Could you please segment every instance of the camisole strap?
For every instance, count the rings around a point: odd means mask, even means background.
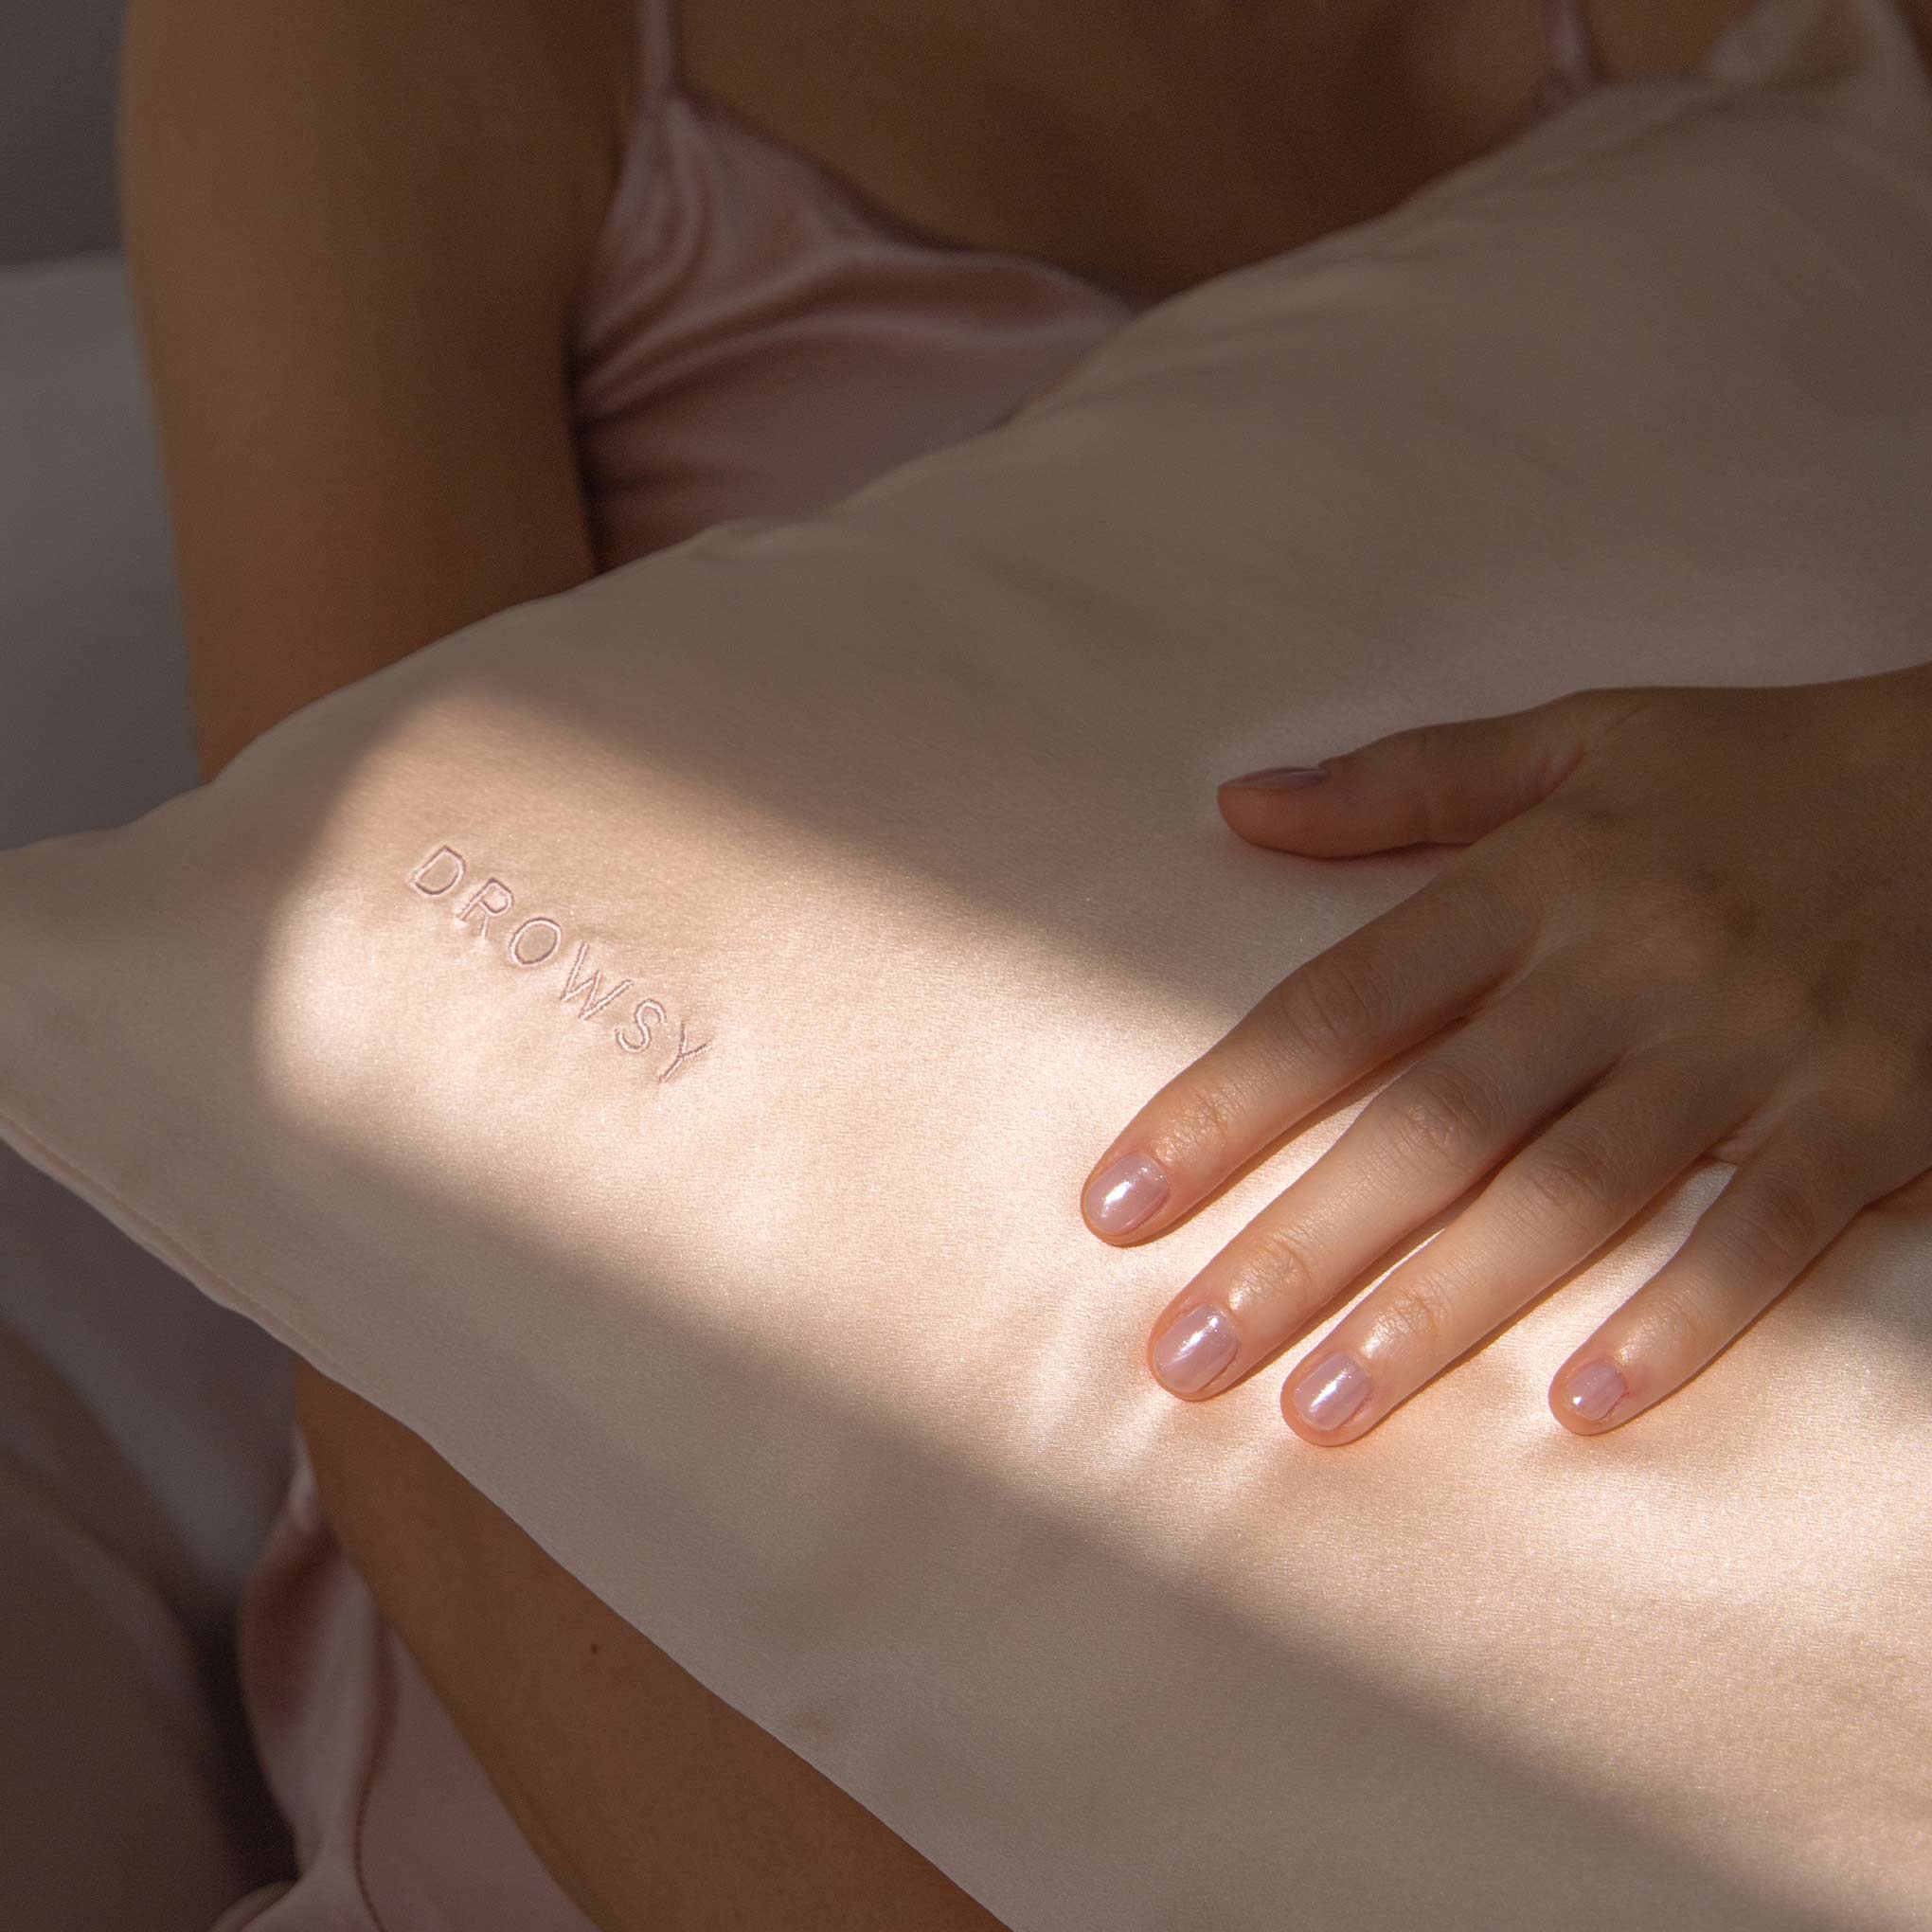
[[[1583,96],[1600,84],[1601,77],[1594,55],[1586,11],[1586,0],[1541,0],[1550,69],[1542,98],[1546,111],[1553,111]]]
[[[679,37],[675,0],[638,0],[636,14],[636,98],[639,114],[649,116],[676,89]]]

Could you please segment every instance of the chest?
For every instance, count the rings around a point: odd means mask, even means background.
[[[842,177],[899,220],[949,244],[1033,254],[1106,285],[1159,296],[1386,210],[1435,175],[1507,137],[1529,114],[1547,69],[1540,23],[1530,0],[1458,0],[1452,23],[1425,0],[1408,7],[1385,0],[677,0],[680,82]]]

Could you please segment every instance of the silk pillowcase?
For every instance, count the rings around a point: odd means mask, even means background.
[[[1214,813],[1215,781],[1427,720],[1514,709],[1588,684],[1812,681],[1922,662],[1932,644],[1932,98],[1892,8],[1761,7],[1691,79],[1612,88],[1368,224],[1160,304],[995,431],[916,460],[809,519],[735,521],[573,592],[499,615],[285,721],[207,785],[121,827],[0,855],[0,1134],[188,1278],[414,1428],[637,1628],[879,1814],[1018,1932],[1192,1925],[1903,1927],[1931,1917],[1930,1218],[1869,1214],[1689,1392],[1605,1440],[1569,1439],[1544,1403],[1553,1366],[1678,1244],[1729,1172],[1705,1161],[1593,1263],[1354,1447],[1314,1451],[1279,1425],[1277,1372],[1198,1407],[1153,1386],[1140,1349],[1165,1298],[1341,1134],[1386,1067],[1164,1239],[1117,1252],[1083,1229],[1077,1188],[1118,1124],[1289,971],[1435,876],[1442,851],[1316,863],[1244,847]]]

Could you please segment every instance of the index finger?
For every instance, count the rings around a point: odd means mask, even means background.
[[[1104,1239],[1152,1235],[1171,1225],[1298,1119],[1368,1070],[1442,1029],[1525,958],[1535,934],[1530,898],[1497,888],[1487,866],[1478,870],[1460,858],[1430,884],[1278,982],[1220,1041],[1163,1087],[1139,1110],[1096,1165],[1082,1190],[1081,1209],[1090,1228]]]

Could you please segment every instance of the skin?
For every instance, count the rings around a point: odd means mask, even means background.
[[[581,581],[597,568],[571,442],[565,357],[571,313],[628,134],[633,51],[629,0],[301,0],[241,10],[211,0],[131,0],[124,48],[122,207],[174,522],[203,766],[208,777],[282,715],[494,610]],[[1373,214],[1514,130],[1544,78],[1530,0],[927,0],[917,8],[873,0],[682,0],[684,81],[826,165],[936,240],[1031,253],[1112,285],[1166,294]],[[997,1923],[873,1817],[618,1620],[406,1429],[304,1368],[299,1417],[331,1523],[532,1845],[569,1895],[606,1932],[722,1927],[945,1932]],[[1681,71],[1744,9],[1744,0],[1595,0],[1593,37],[1612,77]],[[1170,1131],[1192,1105],[1177,1082],[1123,1131],[1172,1159],[1180,1191],[1136,1240],[1171,1225],[1231,1154]],[[1229,824],[1262,844],[1340,851],[1368,833],[1292,801],[1224,796]],[[1328,1064],[1259,1085],[1250,1138],[1385,1038],[1394,1014],[1339,1043]],[[1260,1040],[1253,1027],[1195,1081],[1225,1076]]]
[[[1203,1401],[1232,1387],[1302,1333],[1373,1263],[1502,1166],[1473,1206],[1360,1299],[1289,1370],[1281,1400],[1288,1425],[1317,1447],[1353,1441],[1600,1248],[1706,1153],[1738,1169],[1674,1257],[1572,1352],[1551,1383],[1551,1413],[1581,1435],[1620,1427],[1696,1376],[1872,1204],[1932,1205],[1932,1024],[1922,992],[1932,947],[1932,904],[1902,883],[1932,878],[1932,666],[1833,683],[1767,689],[1633,689],[1579,692],[1524,713],[1404,731],[1334,760],[1330,778],[1290,789],[1228,783],[1220,795],[1227,822],[1255,843],[1313,855],[1351,855],[1421,843],[1466,846],[1430,886],[1277,984],[1240,1024],[1144,1106],[1109,1154],[1151,1154],[1168,1177],[1168,1195],[1132,1234],[1155,1238],[1311,1110],[1420,1042],[1456,1030],[1378,1093],[1333,1146],[1182,1289],[1154,1325],[1149,1366],[1174,1391]]]

